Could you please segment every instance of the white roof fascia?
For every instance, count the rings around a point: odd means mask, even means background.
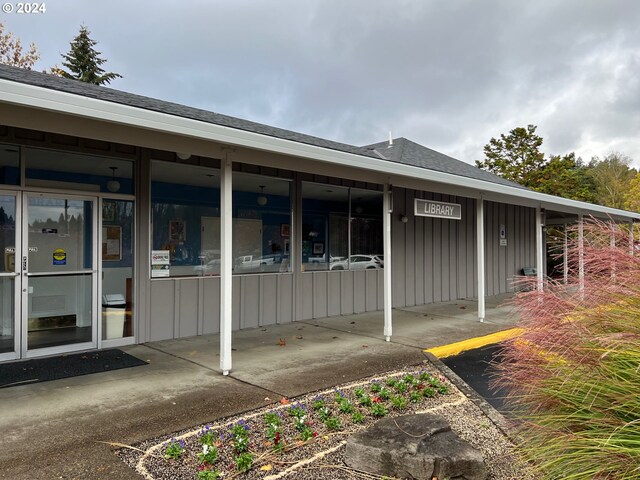
[[[640,220],[640,214],[591,204],[480,180],[340,151],[191,119],[69,93],[7,80],[0,78],[0,101],[8,103],[136,127],[266,151],[374,171],[391,175],[399,175],[457,186],[535,201],[560,210],[564,207],[586,213],[593,212],[628,219]]]

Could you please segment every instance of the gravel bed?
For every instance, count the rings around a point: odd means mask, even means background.
[[[430,364],[419,367],[412,367],[402,371],[393,371],[327,390],[316,392],[246,413],[139,443],[131,448],[118,449],[117,453],[124,462],[148,480],[165,480],[197,479],[197,473],[203,466],[197,455],[203,451],[200,436],[207,430],[215,440],[218,450],[218,457],[213,465],[204,462],[204,468],[211,469],[216,468],[224,479],[236,478],[244,480],[285,478],[302,480],[331,478],[358,479],[379,477],[350,469],[343,464],[344,444],[351,433],[365,429],[381,418],[372,415],[371,408],[384,408],[389,411],[385,416],[396,416],[429,411],[443,415],[457,434],[482,452],[492,480],[531,479],[535,478],[518,459],[511,442],[482,412]],[[248,472],[238,473],[235,464],[234,438],[230,434],[230,429],[239,422],[245,422],[248,434],[250,451],[253,456],[253,466]],[[184,442],[185,453],[175,460],[165,458],[166,446],[173,439]],[[274,441],[273,431],[268,436],[264,415],[271,412],[279,417],[278,438]],[[364,415],[361,423],[353,423],[352,413],[341,411],[349,408],[349,404]],[[337,419],[341,425],[338,430],[327,427],[327,418]],[[300,428],[306,428],[311,437],[306,443],[301,440]],[[283,452],[273,452],[274,442],[285,446]],[[362,405],[364,397],[369,397],[372,406]],[[300,419],[296,429],[296,414]],[[322,398],[324,406],[319,403]]]

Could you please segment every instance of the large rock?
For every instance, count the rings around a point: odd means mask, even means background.
[[[481,454],[467,442],[459,438],[451,429],[449,424],[443,416],[431,414],[416,414],[382,419],[369,429],[354,435],[346,442],[345,463],[352,468],[380,475],[412,479],[423,479],[432,480],[432,478],[455,480],[483,480],[487,478],[487,470]]]

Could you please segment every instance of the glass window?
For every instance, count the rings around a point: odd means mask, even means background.
[[[13,185],[20,185],[20,154],[19,147],[6,144],[0,144],[0,184]]]
[[[134,220],[134,202],[129,200],[121,200],[104,198],[102,205],[101,244],[102,272],[102,312],[103,324],[102,337],[104,340],[133,336],[133,311],[134,246],[133,242]]]
[[[290,272],[291,216],[290,181],[282,179],[239,173],[233,173],[233,270],[235,274],[267,272]]]
[[[151,274],[152,278],[201,275],[218,275],[220,270],[220,188],[220,170],[167,162],[152,162],[152,185],[151,189],[152,207],[152,249]]]
[[[341,270],[374,269],[383,268],[382,243],[382,192],[302,182],[302,262],[303,270]]]
[[[134,194],[133,173],[133,162],[126,160],[72,153],[62,151],[39,149],[26,149],[26,186],[89,191],[125,194]]]

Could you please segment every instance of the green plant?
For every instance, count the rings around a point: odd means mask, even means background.
[[[233,445],[236,453],[240,454],[248,450],[249,442],[248,434],[249,428],[247,424],[244,420],[240,420],[240,421],[232,425],[230,431],[230,435],[233,439]]]
[[[395,378],[391,377],[390,377],[386,379],[386,385],[390,387],[392,387],[396,384],[397,380]]]
[[[220,476],[220,472],[216,469],[213,470],[204,468],[197,472],[197,476],[198,480],[217,480]]]
[[[593,221],[584,225],[584,240],[580,243],[575,232],[569,232],[569,272],[584,272],[584,289],[569,290],[563,285],[546,281],[543,290],[533,290],[516,295],[516,306],[521,319],[522,333],[519,338],[503,342],[500,362],[495,365],[498,381],[493,385],[505,389],[512,413],[520,416],[519,446],[525,458],[538,467],[540,478],[629,480],[640,478],[640,384],[638,377],[640,362],[640,258],[635,250],[630,252],[629,233],[619,226],[608,226],[601,222]],[[581,278],[570,278],[570,283],[578,283]]]
[[[355,410],[352,414],[351,418],[353,423],[355,424],[359,424],[363,422],[365,418],[364,414],[358,410]]]
[[[215,438],[214,434],[211,430],[209,425],[207,425],[199,432],[198,439],[199,437],[199,442],[203,445],[208,445],[210,446],[214,444],[215,440]]]
[[[355,388],[354,391],[354,395],[358,398],[362,397],[365,393],[365,390],[362,388]]]
[[[399,393],[403,393],[407,392],[408,388],[408,385],[403,381],[398,381],[395,385],[395,390]]]
[[[404,397],[400,395],[396,395],[391,398],[391,403],[394,409],[399,410],[401,410],[406,409],[407,405],[407,399]]]
[[[407,384],[413,384],[415,380],[415,377],[411,374],[407,374],[403,377],[403,381]]]
[[[323,397],[316,397],[313,401],[312,406],[313,410],[317,411],[325,407],[326,403]]]
[[[339,430],[343,427],[342,426],[340,419],[337,417],[332,416],[327,418],[324,422],[325,426],[330,430]]]
[[[432,387],[426,386],[422,391],[422,395],[426,398],[431,398],[435,397],[436,393],[436,392]]]
[[[343,413],[349,413],[353,412],[354,408],[352,403],[351,402],[348,398],[343,398],[339,403],[339,410]]]
[[[376,404],[371,405],[370,410],[372,415],[376,417],[383,417],[388,414],[388,410],[384,405],[380,403],[376,403]]]
[[[274,412],[268,412],[263,415],[263,420],[265,424],[270,425],[280,426],[282,421],[282,420],[278,413]]]
[[[389,390],[385,388],[382,388],[378,393],[378,397],[382,400],[389,400],[391,396],[391,394]]]
[[[422,393],[419,391],[412,391],[410,395],[410,401],[414,403],[416,403],[420,401],[422,397]]]
[[[369,395],[365,395],[360,398],[360,404],[363,406],[371,406],[372,402],[372,400],[370,396]]]
[[[296,418],[300,418],[306,415],[307,413],[306,409],[302,404],[298,403],[296,403],[289,408],[288,412],[290,416]]]
[[[382,387],[382,385],[377,381],[373,381],[370,388],[372,393],[378,393],[381,391]]]
[[[218,458],[218,453],[219,455],[218,449],[216,445],[210,445],[206,443],[202,445],[202,452],[197,454],[198,458],[201,463],[207,463],[211,465],[215,463]]]
[[[184,454],[185,450],[185,443],[182,439],[178,441],[173,437],[169,442],[165,444],[164,455],[166,459],[176,460],[180,458]]]
[[[245,472],[251,469],[253,462],[253,456],[250,452],[245,452],[240,454],[234,458],[236,469],[240,472]]]
[[[327,418],[331,416],[331,412],[327,406],[323,407],[319,410],[317,412],[318,416],[320,419],[320,420],[324,422]]]
[[[312,438],[316,436],[316,435],[311,428],[307,425],[300,432],[300,437],[303,442],[305,442]]]

